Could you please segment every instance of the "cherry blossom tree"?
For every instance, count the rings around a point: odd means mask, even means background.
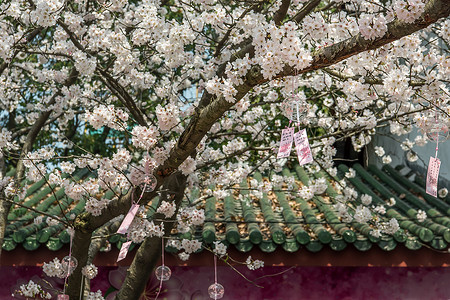
[[[153,221],[138,217],[131,225],[127,235],[130,240],[141,243],[117,299],[138,299],[161,253],[161,237],[175,226],[180,231],[202,222],[204,214],[193,205],[191,209],[178,211],[186,190],[196,189],[206,191],[197,201],[209,196],[224,197],[231,194],[230,188],[255,171],[280,171],[284,162],[275,158],[281,130],[292,123],[307,129],[315,161],[305,167],[312,173],[322,169],[332,176],[337,173],[332,159],[336,151],[333,147],[336,141],[350,139],[357,152],[370,142],[378,127],[389,126],[391,134],[402,135],[416,128],[428,132],[437,116],[447,127],[450,113],[448,86],[450,71],[449,47],[450,37],[449,0],[338,1],[214,1],[150,0],[146,1],[48,0],[12,0],[0,2],[0,97],[2,130],[0,136],[2,180],[0,185],[2,192],[0,211],[0,243],[3,239],[7,215],[16,196],[22,206],[26,191],[20,184],[24,178],[35,182],[46,176],[48,185],[63,187],[68,198],[86,201],[86,211],[78,216],[69,216],[62,210],[60,216],[44,216],[48,222],[63,222],[73,233],[73,256],[77,258],[79,266],[69,277],[68,295],[78,300],[83,267],[89,266],[105,239],[92,239],[94,231],[99,236],[112,234],[134,199],[143,205],[138,215],[144,215],[144,205],[161,200]],[[71,175],[81,168],[89,168],[96,176],[80,184]],[[200,246],[187,239],[178,245],[186,256]],[[313,189],[299,191],[304,198],[321,192],[323,183],[317,182]],[[365,223],[373,212],[365,208],[353,214],[360,221]],[[414,141],[408,141],[409,157],[414,158],[411,146],[427,143],[422,135]],[[289,178],[273,174],[271,184],[289,183]],[[351,217],[343,206],[339,210],[344,221]],[[347,189],[343,193],[350,201],[354,191]],[[115,194],[111,201],[102,196],[108,191]],[[152,176],[156,177],[155,188],[148,189]],[[14,166],[14,177],[4,176]]]

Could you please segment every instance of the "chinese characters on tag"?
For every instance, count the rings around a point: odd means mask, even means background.
[[[300,165],[304,165],[313,161],[313,158],[305,129],[302,129],[294,135],[295,147],[296,149],[299,162]]]
[[[435,197],[437,197],[437,190],[439,171],[441,162],[438,158],[430,157],[430,158],[427,175],[426,184],[426,193],[427,193]]]
[[[278,153],[277,158],[284,158],[289,156],[291,151],[292,147],[294,132],[294,127],[290,128],[287,128],[282,130],[282,134]]]

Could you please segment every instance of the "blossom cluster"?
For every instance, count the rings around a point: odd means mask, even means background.
[[[178,223],[177,222],[177,227],[180,232],[185,232],[189,231],[190,227],[193,226],[198,226],[203,224],[205,220],[205,214],[203,209],[197,209],[193,207],[186,207],[179,211],[177,215],[177,219]]]
[[[162,201],[157,210],[158,213],[160,213],[164,214],[165,217],[168,218],[172,217],[175,213],[176,209],[175,203],[173,202]]]
[[[154,236],[161,237],[164,235],[164,222],[158,225],[153,222],[155,221],[149,221],[144,215],[144,209],[145,208],[141,207],[138,213],[131,223],[127,234],[127,238],[135,243],[139,243],[143,242],[145,238]]]
[[[92,112],[86,112],[86,119],[89,124],[95,129],[99,129],[104,126],[107,126],[114,129],[119,130],[124,130],[124,125],[128,120],[128,113],[121,109],[116,108],[112,105],[107,106],[103,105],[97,105]],[[80,58],[76,60],[80,63]]]
[[[94,265],[92,264],[88,264],[82,268],[82,275],[89,279],[92,279],[97,276],[98,272],[98,268]]]
[[[48,292],[44,291],[41,286],[30,280],[29,282],[20,286],[20,290],[16,292],[22,296],[28,298],[52,299],[52,295]]]
[[[264,262],[261,260],[254,260],[250,255],[246,260],[246,262],[245,262],[247,266],[250,270],[255,270],[264,267]]]
[[[413,23],[416,19],[418,19],[423,12],[424,12],[425,6],[425,2],[421,0],[399,0],[395,2],[394,6],[394,10],[399,20],[409,23]]]
[[[86,300],[104,300],[104,296],[103,298],[101,290],[96,291],[98,292],[89,292],[89,293],[86,298]]]
[[[53,277],[64,278],[65,276],[63,268],[59,259],[55,257],[53,260],[48,263],[44,262],[43,266],[43,270],[46,275],[50,277]]]

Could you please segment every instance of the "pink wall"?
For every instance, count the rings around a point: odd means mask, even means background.
[[[247,281],[229,267],[219,265],[218,272],[218,280],[225,288],[225,295],[223,299],[247,299],[251,300],[274,299],[338,299],[342,300],[351,299],[432,299],[450,299],[450,269],[437,267],[410,267],[406,268],[398,267],[279,267],[270,266],[253,272],[244,267],[237,267],[254,284]],[[189,299],[208,299],[207,288],[213,281],[213,267],[181,267],[172,267],[172,278],[162,286],[164,290],[159,299],[172,299],[176,300]],[[30,279],[43,278],[41,269],[37,267],[0,267],[0,299],[4,300],[11,299],[11,288]],[[100,289],[104,292],[121,283],[125,268],[109,267],[101,267],[98,276],[92,282],[92,291]],[[147,287],[147,294],[151,300],[155,298],[158,281],[152,277]],[[62,287],[62,282],[52,282],[56,286]],[[255,284],[264,287],[259,288]]]

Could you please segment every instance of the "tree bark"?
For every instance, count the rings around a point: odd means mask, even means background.
[[[127,275],[121,288],[115,299],[120,300],[139,299],[144,291],[151,274],[153,271],[161,256],[161,237],[150,237],[145,239],[139,248],[131,265],[127,271]],[[164,190],[170,191],[162,193],[161,198],[163,200],[172,199],[176,202],[177,212],[183,197],[186,184],[186,179],[187,177],[178,171],[170,176],[164,186]],[[166,235],[169,235],[174,225],[174,222],[164,222],[164,227]],[[162,218],[164,217],[160,214],[155,213],[155,218]],[[173,217],[172,217],[167,220],[175,220],[176,212]]]
[[[88,259],[88,253],[91,240],[92,233],[88,232],[86,233],[76,230],[75,229],[75,234],[73,239],[73,243],[71,255],[76,258],[78,262],[78,266],[68,278],[68,286],[66,290],[66,294],[69,295],[70,299],[79,299],[81,291],[82,276],[81,271],[84,266],[86,266]]]
[[[102,227],[95,231],[92,236],[88,252],[88,257],[86,265],[92,264],[97,254],[101,248],[107,245],[108,236],[115,233],[118,229],[121,223],[120,219],[119,220],[111,221],[106,224]],[[84,292],[83,299],[86,299],[89,293],[90,289],[90,279],[85,277],[83,285],[84,285]],[[84,266],[80,266],[81,268]]]

